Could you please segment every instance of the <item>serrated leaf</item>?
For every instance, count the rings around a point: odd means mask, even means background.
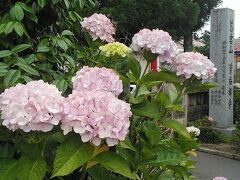
[[[56,41],[58,46],[64,50],[65,52],[68,48],[68,46],[65,41],[61,39],[57,39],[57,41]]]
[[[97,156],[93,159],[103,166],[108,169],[114,172],[122,175],[131,179],[133,178],[133,176],[130,170],[129,166],[127,162],[124,158],[117,154],[113,152],[107,151],[108,152],[103,152],[97,155]]]
[[[16,65],[20,67],[22,69],[30,74],[38,76],[40,76],[37,70],[36,70],[29,65],[21,62],[18,62]]]
[[[38,4],[42,9],[46,4],[46,0],[38,0]]]
[[[33,9],[29,6],[22,2],[18,2],[15,4],[19,4],[17,5],[21,6],[22,9],[32,14],[34,14],[34,13]]]
[[[181,123],[175,120],[166,120],[165,122],[164,120],[163,126],[165,126],[165,127],[173,129],[173,130],[181,135],[186,138],[190,140],[191,140],[191,137],[187,131],[185,126]]]
[[[0,180],[11,180],[16,179],[16,173],[15,173],[16,171],[15,170],[17,166],[17,161],[12,159],[0,159]]]
[[[13,27],[15,32],[16,32],[21,38],[24,32],[24,29],[22,24],[18,22],[15,22]]]
[[[65,5],[67,8],[68,10],[69,8],[70,3],[69,0],[64,0]]]
[[[11,50],[13,53],[18,53],[23,51],[31,47],[31,45],[29,44],[20,44],[16,46]]]
[[[136,150],[132,144],[131,143],[128,137],[125,137],[127,138],[123,141],[120,141],[119,145],[123,148],[126,149],[130,149],[136,152]]]
[[[24,12],[21,6],[17,3],[10,9],[10,14],[11,18],[13,18],[15,20],[21,21],[24,17]]]
[[[5,27],[4,30],[5,35],[6,35],[12,32],[14,27],[14,22],[8,22]]]
[[[160,111],[159,110],[157,105],[155,104],[153,104],[149,102],[146,101],[138,104],[133,104],[131,108],[133,113],[137,115],[150,117],[155,119],[159,119],[161,115]]]
[[[74,34],[69,30],[65,30],[62,32],[62,36],[69,35],[70,36],[74,36]]]
[[[60,91],[63,93],[67,90],[68,84],[66,80],[62,79],[57,79],[59,80],[55,80],[52,82],[55,86],[56,84],[56,86],[59,90]]]
[[[175,82],[179,82],[179,78],[178,77],[175,73],[168,71],[161,71],[159,72],[150,72],[146,74],[146,75],[141,78],[141,83],[147,83],[156,81],[160,81]]]
[[[31,159],[27,157],[22,157],[22,158],[18,160],[17,167],[18,165],[17,172],[17,179],[20,180],[42,180],[45,175],[47,169],[47,165],[44,159],[40,158],[36,159]]]
[[[58,176],[64,176],[69,174],[81,166],[88,161],[91,157],[93,153],[94,149],[90,144],[80,142],[80,137],[72,137],[67,139],[57,148],[56,155],[54,161],[54,166],[53,173],[51,177],[52,178]]]
[[[0,77],[5,76],[8,71],[7,69],[0,68]]]
[[[32,81],[34,80],[27,76],[20,76],[25,80],[23,81],[28,82]]]
[[[143,129],[145,134],[148,139],[149,143],[152,145],[159,143],[160,139],[161,141],[162,134],[161,130],[154,122],[150,121],[145,121],[143,124]]]
[[[15,84],[20,77],[21,73],[20,70],[9,70],[8,72],[4,77],[4,85],[7,87],[9,87]]]
[[[0,58],[1,58],[12,55],[12,52],[9,50],[1,50],[0,53]]]
[[[8,143],[4,143],[3,145],[0,145],[0,159],[3,158],[8,158],[9,159],[13,157],[14,153],[14,149],[13,145],[12,145]]]
[[[130,69],[132,73],[133,75],[134,73],[134,76],[138,79],[140,78],[141,72],[141,66],[139,62],[137,61],[135,57],[129,55],[127,56],[129,59],[129,63]]]
[[[44,38],[46,39],[42,39],[38,45],[37,52],[46,52],[50,51],[50,47],[48,47],[48,42],[49,44],[48,39]]]
[[[91,168],[87,169],[87,171],[93,179],[94,180],[127,180],[127,179],[121,176],[116,176],[118,175],[113,174],[108,170],[103,167],[102,167],[98,165],[95,166]]]
[[[186,161],[186,156],[179,150],[172,147],[162,146],[162,145],[158,147],[157,147],[152,150],[151,150],[153,159],[152,157],[151,159],[146,161],[145,164],[146,164],[153,166],[157,166],[170,165],[174,165],[181,164],[185,159]]]

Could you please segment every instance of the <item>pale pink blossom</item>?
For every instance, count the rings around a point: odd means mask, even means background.
[[[64,107],[65,118],[61,122],[61,127],[65,135],[72,130],[76,133],[80,134],[81,138],[83,142],[91,141],[93,144],[98,145],[100,144],[102,139],[105,139],[108,146],[112,146],[118,143],[118,140],[124,140],[128,132],[130,124],[129,117],[131,116],[130,105],[127,103],[116,98],[112,93],[99,91],[84,91],[86,92],[73,91],[66,100]]]
[[[123,87],[122,82],[119,78],[119,77],[113,70],[105,68],[93,67],[84,66],[81,70],[80,69],[72,79],[73,85],[73,90],[80,91],[103,91],[110,92],[117,96],[123,91]]]
[[[151,30],[147,29],[143,29],[133,36],[132,41],[131,48],[135,51],[139,51],[146,50],[151,52],[154,54],[158,54],[158,59],[161,63],[162,62],[172,63],[174,58],[178,53],[177,46],[168,33],[162,30],[155,29]]]
[[[113,36],[115,33],[115,29],[109,18],[108,19],[105,15],[101,14],[94,13],[93,15],[89,17],[85,17],[81,23],[82,26],[85,31],[90,32],[88,33],[92,36],[93,40],[97,40],[95,39],[99,38],[104,41],[109,42],[113,42],[114,40]]]
[[[184,75],[187,79],[193,76],[197,77],[197,79],[209,79],[213,78],[215,73],[217,69],[215,68],[213,63],[205,56],[199,53],[190,52],[186,52],[177,56],[174,61],[174,67],[176,71],[177,75]]]
[[[0,96],[0,108],[3,120],[2,125],[6,126],[8,129],[13,130],[21,129],[26,132],[33,131],[41,131],[46,132],[51,130],[55,124],[56,126],[63,116],[63,109],[64,97],[61,96],[61,92],[53,85],[49,85],[41,80],[39,81],[33,81],[26,84],[27,85],[20,84],[5,90]]]
[[[214,177],[213,180],[229,180],[227,178],[223,177]]]

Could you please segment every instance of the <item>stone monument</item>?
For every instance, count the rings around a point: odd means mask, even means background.
[[[210,57],[211,61],[216,65],[217,71],[215,77],[213,81],[219,84],[219,87],[211,89],[209,92],[209,116],[213,118],[217,123],[217,129],[225,133],[225,134],[232,135],[234,129],[233,124],[233,94],[234,72],[234,19],[234,10],[227,8],[221,9],[213,9],[211,12],[211,26],[210,49]]]

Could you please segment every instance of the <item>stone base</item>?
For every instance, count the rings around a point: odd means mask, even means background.
[[[235,132],[236,129],[233,125],[232,127],[224,128],[213,128],[224,134],[230,137],[232,137]]]

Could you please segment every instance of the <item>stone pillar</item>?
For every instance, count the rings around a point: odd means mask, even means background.
[[[218,129],[227,134],[231,135],[234,129],[233,126],[233,92],[234,70],[234,10],[227,8],[221,9],[215,9],[211,11],[211,26],[210,49],[210,57],[211,61],[216,65],[217,70],[214,81],[219,84],[219,88],[214,88],[209,91],[209,116],[213,118],[217,123]]]

